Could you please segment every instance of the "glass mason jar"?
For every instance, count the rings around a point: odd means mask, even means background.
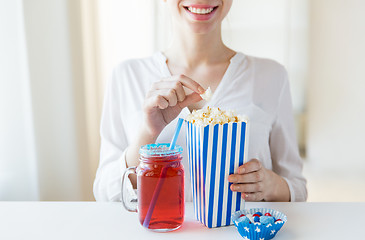
[[[182,225],[184,218],[184,169],[181,162],[182,158],[182,148],[177,144],[173,150],[169,150],[169,144],[150,144],[141,147],[139,151],[140,155],[140,163],[138,167],[132,167],[125,170],[122,180],[122,201],[125,208],[130,211],[134,211],[139,213],[139,219],[141,224],[145,227],[151,230],[163,232],[176,230]],[[137,209],[129,205],[125,200],[128,194],[125,186],[128,176],[134,172],[137,176],[137,196],[138,202]]]

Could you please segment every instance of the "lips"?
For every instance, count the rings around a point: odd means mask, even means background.
[[[191,18],[198,21],[206,21],[212,18],[218,7],[219,6],[205,5],[191,5],[187,6],[184,6],[184,8]]]

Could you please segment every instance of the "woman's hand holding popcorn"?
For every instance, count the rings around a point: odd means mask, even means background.
[[[182,109],[191,104],[202,100],[200,94],[203,94],[205,90],[199,83],[184,75],[177,75],[170,77],[154,83],[147,94],[144,105],[144,125],[149,133],[150,134],[157,137],[167,124],[168,124],[178,116]],[[184,88],[189,89],[194,92],[186,95]]]
[[[229,182],[234,183],[230,187],[232,191],[241,192],[242,194],[242,198],[248,201],[290,201],[290,193],[289,188],[285,180],[274,172],[263,167],[260,161],[256,159],[252,159],[252,160],[242,165],[238,168],[238,172],[229,176],[228,179]]]
[[[201,96],[205,91],[201,85],[195,81],[184,75],[175,75],[168,78],[160,80],[160,81],[153,83],[145,98],[143,109],[143,122],[136,132],[136,136],[129,146],[126,153],[126,160],[127,166],[137,166],[139,163],[139,148],[143,145],[154,143],[161,132],[168,124],[178,116],[183,109],[191,104],[202,100]],[[136,180],[135,176],[131,175],[131,181],[136,189]],[[191,91],[187,94],[185,90]]]

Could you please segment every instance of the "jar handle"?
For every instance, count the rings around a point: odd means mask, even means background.
[[[123,205],[125,209],[131,212],[137,212],[137,201],[138,201],[136,197],[132,196],[132,194],[128,193],[127,182],[128,180],[129,182],[129,175],[133,173],[134,174],[136,174],[136,167],[130,167],[125,170],[122,178],[121,187],[121,198]]]

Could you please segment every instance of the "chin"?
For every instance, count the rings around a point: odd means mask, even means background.
[[[215,31],[217,26],[215,25],[204,24],[192,23],[192,24],[190,23],[188,27],[191,33],[202,35],[211,33]]]

